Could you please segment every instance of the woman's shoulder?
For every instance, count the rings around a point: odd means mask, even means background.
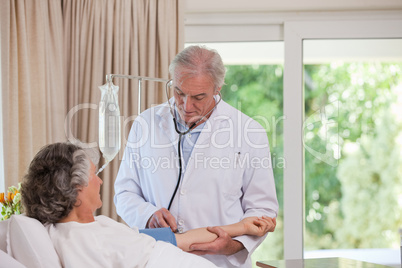
[[[111,218],[104,215],[97,215],[99,216],[95,216],[95,221],[102,222],[115,222],[115,220],[111,219]]]
[[[109,217],[102,215],[98,215],[100,216],[95,216],[95,221],[103,225],[117,225],[121,223],[118,223],[118,222],[114,220]]]
[[[134,228],[130,228],[130,227],[111,218],[103,215],[100,215],[95,217],[95,221],[99,223],[104,226],[114,227],[119,228],[135,230],[138,232],[138,229]]]

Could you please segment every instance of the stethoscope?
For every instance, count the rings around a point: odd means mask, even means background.
[[[176,194],[179,187],[182,175],[182,163],[183,161],[181,153],[181,141],[183,136],[187,134],[199,123],[204,120],[207,116],[211,114],[212,112],[217,106],[222,99],[222,97],[220,91],[218,91],[219,96],[219,100],[217,101],[216,102],[214,107],[212,108],[200,119],[193,123],[191,125],[186,131],[182,132],[179,130],[178,126],[178,122],[173,108],[172,105],[169,100],[169,95],[168,90],[170,86],[171,86],[173,81],[169,80],[166,84],[166,85],[165,89],[169,107],[170,112],[173,118],[173,119],[175,130],[179,135],[178,144],[177,151],[178,149],[179,167],[179,173],[176,186],[174,191],[172,195],[167,209],[170,210],[171,206]]]

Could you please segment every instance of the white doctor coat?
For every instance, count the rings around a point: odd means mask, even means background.
[[[185,231],[195,228],[230,224],[238,221],[245,217],[266,215],[270,217],[277,217],[278,205],[266,131],[254,120],[222,101],[221,101],[208,119],[194,147],[187,165],[183,173],[180,185],[170,211],[176,219],[179,230]],[[144,228],[148,220],[154,212],[163,207],[167,207],[176,186],[178,175],[177,145],[179,136],[175,130],[169,107],[166,103],[147,110],[137,117],[132,126],[115,184],[115,195],[114,199],[118,213],[128,225]],[[251,267],[250,255],[264,239],[251,236],[242,236],[234,238],[242,243],[246,248],[231,256],[213,255],[203,256],[221,267]]]

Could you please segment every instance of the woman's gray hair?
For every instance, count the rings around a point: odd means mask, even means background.
[[[23,180],[21,188],[22,201],[26,215],[37,219],[44,224],[47,223],[55,223],[66,217],[71,211],[76,204],[79,190],[88,185],[90,165],[90,160],[86,152],[80,146],[69,143],[55,143],[43,147],[36,155],[30,164],[28,171]]]
[[[216,50],[210,49],[204,46],[189,46],[182,51],[174,58],[169,67],[169,71],[173,80],[178,74],[183,75],[196,75],[205,74],[209,76],[214,85],[214,90],[216,90],[224,85],[224,79],[226,70],[220,55]]]

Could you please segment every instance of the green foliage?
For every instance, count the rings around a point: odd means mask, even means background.
[[[396,218],[391,219],[391,223],[384,225],[381,220],[371,224],[368,217],[362,215],[372,215],[371,221],[378,216],[380,206],[387,207],[391,210],[398,210],[397,194],[381,199],[372,198],[374,193],[369,191],[364,185],[371,184],[368,180],[356,178],[375,178],[374,180],[382,183],[370,185],[380,192],[388,192],[395,189],[396,178],[390,179],[401,174],[392,176],[383,162],[392,162],[390,155],[380,154],[378,150],[368,157],[366,149],[361,148],[369,160],[363,160],[363,154],[350,156],[345,154],[345,146],[352,144],[358,144],[372,136],[369,146],[378,149],[393,148],[397,151],[402,149],[392,136],[401,131],[392,132],[389,126],[397,123],[390,123],[395,115],[388,111],[391,101],[396,99],[391,90],[402,82],[401,70],[402,64],[375,63],[335,63],[327,65],[311,65],[305,66],[305,113],[306,121],[318,111],[322,113],[324,108],[329,123],[322,134],[323,126],[318,122],[305,130],[305,145],[321,153],[330,153],[335,161],[331,165],[318,159],[306,150],[305,157],[305,201],[306,221],[305,244],[306,250],[315,249],[348,248],[375,247],[393,247],[397,238],[396,233],[400,224]],[[378,166],[377,170],[373,172],[369,171],[365,166],[357,165],[362,161],[372,162],[369,167],[374,167],[374,161]],[[364,204],[355,201],[356,196],[366,196],[371,201]],[[361,230],[369,228],[372,235],[375,234],[381,241],[366,236]],[[401,169],[401,164],[394,163],[394,172]],[[388,128],[384,125],[379,126],[380,121],[388,122]],[[385,236],[392,236],[394,240],[381,239]],[[387,227],[391,224],[394,229]]]
[[[402,123],[395,120],[397,115],[392,113],[390,109],[385,109],[375,117],[377,123],[372,134],[363,134],[357,142],[347,143],[344,147],[346,156],[338,168],[338,177],[342,184],[342,193],[341,210],[343,217],[343,224],[336,233],[336,238],[342,248],[378,248],[399,247],[398,230],[402,225],[402,211],[398,202],[398,198],[402,198]]]

